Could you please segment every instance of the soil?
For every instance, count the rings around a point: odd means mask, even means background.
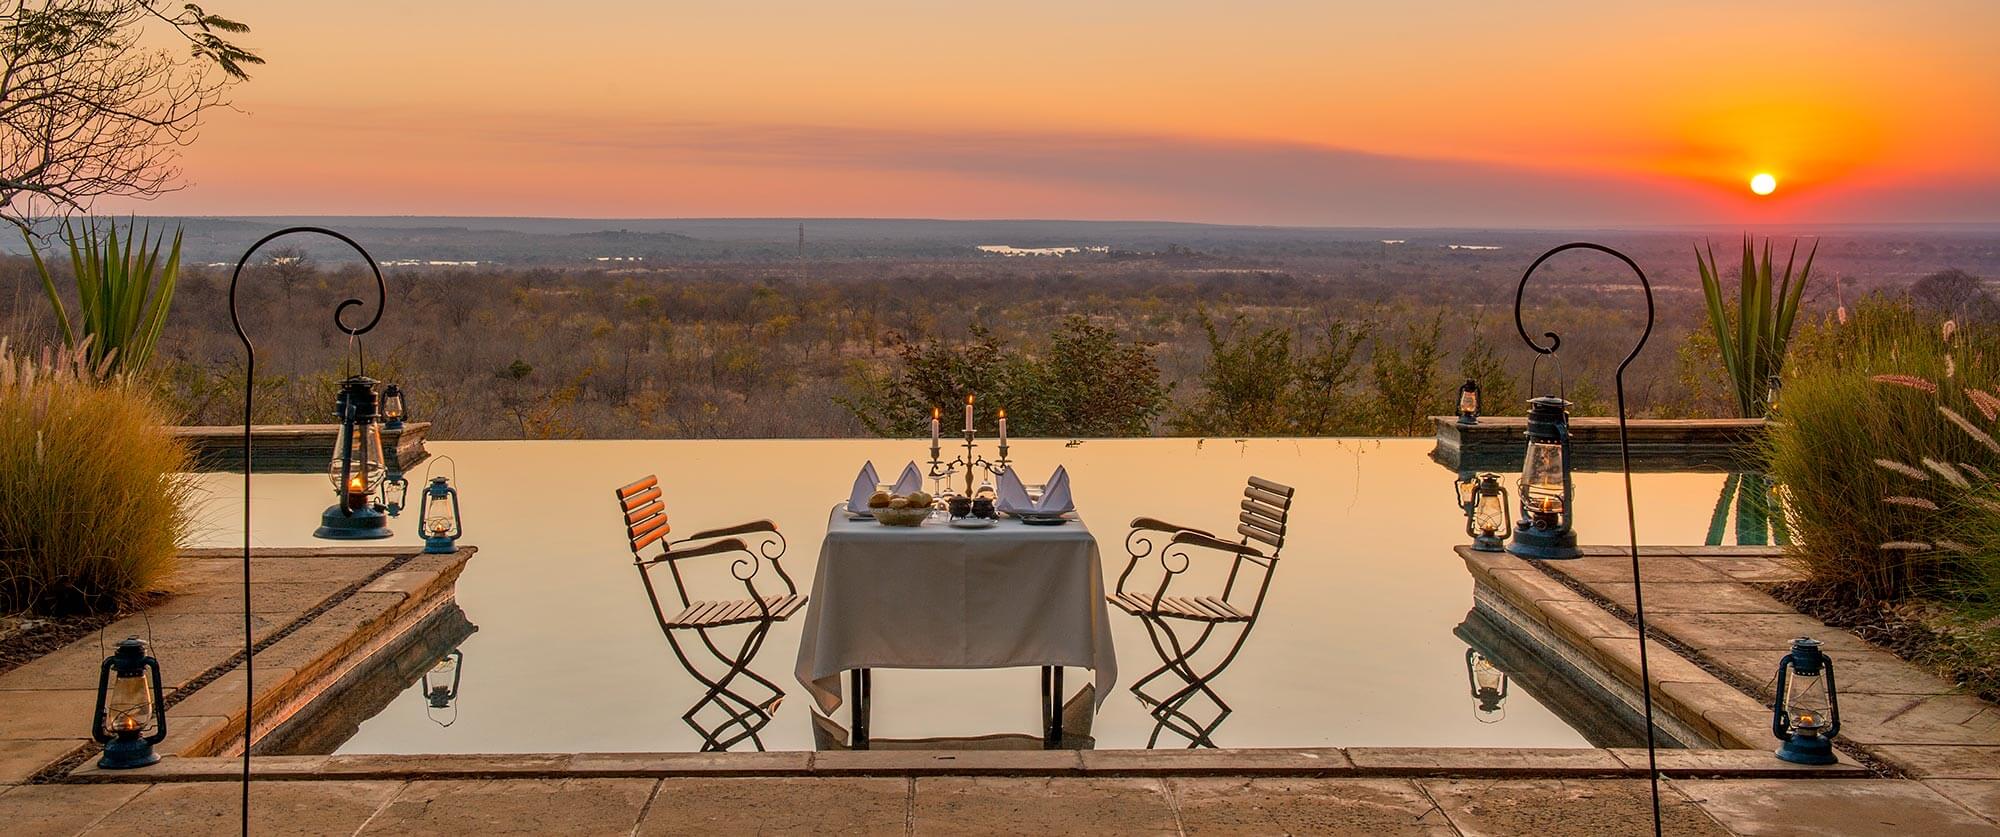
[[[1990,628],[1969,623],[1941,604],[1919,600],[1892,603],[1851,601],[1825,596],[1820,587],[1802,582],[1766,586],[1766,591],[1782,602],[1833,627],[1845,628],[1863,639],[1964,688],[1971,695],[2000,704],[2000,640]]]

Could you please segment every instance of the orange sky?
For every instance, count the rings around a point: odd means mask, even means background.
[[[1117,218],[1340,225],[1501,225],[2000,220],[2000,2],[1643,3],[1335,2],[859,2],[661,3],[632,0],[213,1],[208,6],[254,26],[246,41],[270,62],[234,93],[238,112],[217,113],[182,160],[189,188],[148,204],[99,207],[159,214],[433,214],[587,216],[861,216]],[[1779,176],[1778,194],[1754,199],[1745,183],[1760,169]]]

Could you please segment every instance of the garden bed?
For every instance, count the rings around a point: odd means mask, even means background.
[[[1943,604],[1913,599],[1900,603],[1861,604],[1841,601],[1819,594],[1820,587],[1804,582],[1771,585],[1764,589],[1775,598],[1833,627],[1843,628],[1865,640],[1964,688],[1968,694],[2000,704],[2000,628],[1968,617]]]

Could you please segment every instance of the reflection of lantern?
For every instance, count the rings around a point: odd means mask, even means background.
[[[403,429],[405,420],[405,411],[403,394],[400,386],[390,382],[383,387],[381,398],[380,411],[383,429],[399,431]]]
[[[385,513],[391,517],[397,517],[406,506],[408,486],[408,481],[400,471],[391,471],[382,485],[382,503]]]
[[[1472,425],[1477,424],[1480,410],[1480,387],[1474,379],[1467,379],[1460,389],[1457,412],[1458,416],[1458,423],[1462,425]]]
[[[1793,641],[1790,652],[1781,662],[1777,674],[1773,707],[1773,732],[1783,743],[1776,753],[1779,759],[1798,764],[1827,765],[1838,763],[1831,741],[1839,731],[1840,721],[1832,660],[1824,654],[1817,640],[1801,637]]]
[[[1482,474],[1467,495],[1462,491],[1462,506],[1466,515],[1466,534],[1473,538],[1472,549],[1484,552],[1502,552],[1505,547],[1505,540],[1511,535],[1509,502],[1505,491],[1496,474]]]
[[[1475,649],[1468,648],[1465,656],[1471,696],[1478,702],[1476,718],[1486,723],[1494,723],[1504,718],[1504,704],[1508,696],[1510,681],[1509,676],[1493,664],[1491,660]]]
[[[450,554],[456,551],[455,541],[462,535],[462,524],[455,490],[444,475],[432,478],[421,496],[419,519],[425,543],[424,552],[434,554]]]
[[[1527,445],[1520,485],[1520,514],[1508,551],[1521,557],[1543,559],[1563,559],[1581,557],[1573,525],[1573,485],[1570,468],[1570,435],[1567,410],[1571,403],[1555,396],[1542,396],[1531,400],[1526,430]]]
[[[1775,414],[1779,403],[1782,380],[1780,376],[1776,374],[1767,376],[1766,405],[1767,415]]]
[[[122,769],[146,766],[160,761],[152,746],[165,739],[167,727],[158,662],[147,654],[147,644],[135,636],[121,641],[113,654],[102,662],[94,719],[93,738],[106,746],[98,766],[105,769]]]
[[[329,539],[369,539],[390,537],[386,516],[373,503],[373,497],[387,473],[377,418],[373,380],[356,375],[343,381],[336,409],[341,421],[328,471],[339,501],[324,512],[322,522],[314,536]]]
[[[456,709],[455,702],[458,696],[463,658],[462,650],[455,649],[441,658],[422,676],[421,685],[427,705],[426,714],[442,727],[447,727],[456,721]],[[449,715],[441,718],[436,710],[451,710]]]

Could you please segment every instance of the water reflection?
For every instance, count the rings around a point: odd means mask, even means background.
[[[1726,477],[1712,514],[1705,541],[1710,546],[1724,545],[1730,534],[1730,522],[1734,521],[1733,544],[1744,546],[1789,545],[1789,539],[1781,502],[1774,483],[1768,475],[1760,472],[1733,472]]]
[[[1510,677],[1477,649],[1468,647],[1465,653],[1468,680],[1471,695],[1476,702],[1475,718],[1482,723],[1498,723],[1505,718],[1505,705],[1510,687]]]
[[[459,648],[478,630],[455,601],[443,605],[392,646],[369,657],[369,662],[339,679],[306,708],[257,741],[257,754],[331,754],[356,733],[362,723],[383,713],[400,696],[417,686],[433,723],[447,728],[457,721],[463,655]],[[446,706],[438,706],[439,695],[446,697]]]
[[[460,649],[454,648],[450,653],[440,658],[423,676],[421,685],[427,704],[426,715],[440,727],[448,727],[455,723],[458,715],[457,703],[464,655]]]

